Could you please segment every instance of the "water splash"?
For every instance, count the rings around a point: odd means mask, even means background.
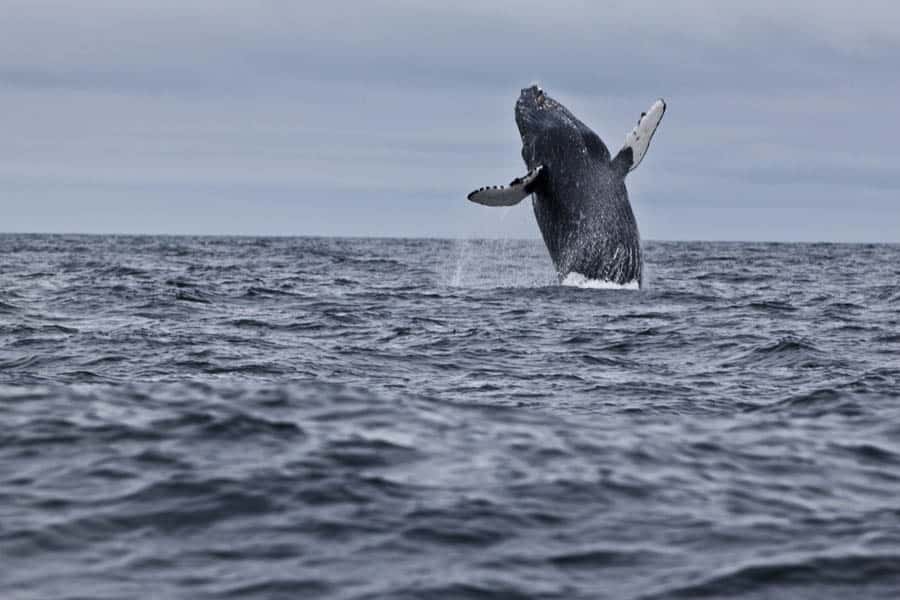
[[[535,240],[520,240],[508,238],[497,239],[464,239],[455,241],[453,251],[445,271],[444,279],[450,287],[481,289],[508,288],[530,288],[551,286],[557,284],[556,274],[542,244]]]
[[[462,283],[463,275],[471,250],[471,239],[462,239],[456,241],[456,255],[457,257],[455,269],[450,281],[450,287],[461,287]]]
[[[620,284],[613,281],[592,279],[587,277],[580,273],[572,271],[561,281],[561,285],[569,287],[576,287],[584,289],[621,290],[638,290],[640,286],[637,281],[632,281],[624,284]]]

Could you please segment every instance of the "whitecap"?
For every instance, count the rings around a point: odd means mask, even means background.
[[[624,290],[635,290],[639,289],[639,282],[636,280],[622,284],[611,281],[594,279],[589,278],[580,273],[572,271],[561,281],[561,285],[571,287],[576,287],[584,289]]]

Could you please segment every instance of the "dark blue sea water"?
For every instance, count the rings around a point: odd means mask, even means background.
[[[646,286],[640,292],[559,287],[541,242],[49,236],[5,235],[0,244],[0,598],[294,598],[377,599],[900,598],[900,246],[653,243],[646,244]]]

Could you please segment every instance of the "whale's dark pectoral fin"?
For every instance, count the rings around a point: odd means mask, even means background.
[[[649,147],[650,142],[666,110],[666,103],[660,98],[646,112],[642,114],[635,128],[627,134],[623,147],[613,160],[612,164],[614,169],[624,175],[636,168],[643,159]]]
[[[483,187],[468,194],[468,200],[486,206],[511,206],[518,203],[533,192],[539,181],[543,166],[538,166],[523,176],[515,179],[507,186],[495,186]]]

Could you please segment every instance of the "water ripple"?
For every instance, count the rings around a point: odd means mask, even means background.
[[[647,243],[647,285],[639,292],[561,288],[540,241],[480,241],[0,235],[0,490],[0,590],[14,598],[559,598],[892,598],[900,596],[900,365],[896,245]]]

